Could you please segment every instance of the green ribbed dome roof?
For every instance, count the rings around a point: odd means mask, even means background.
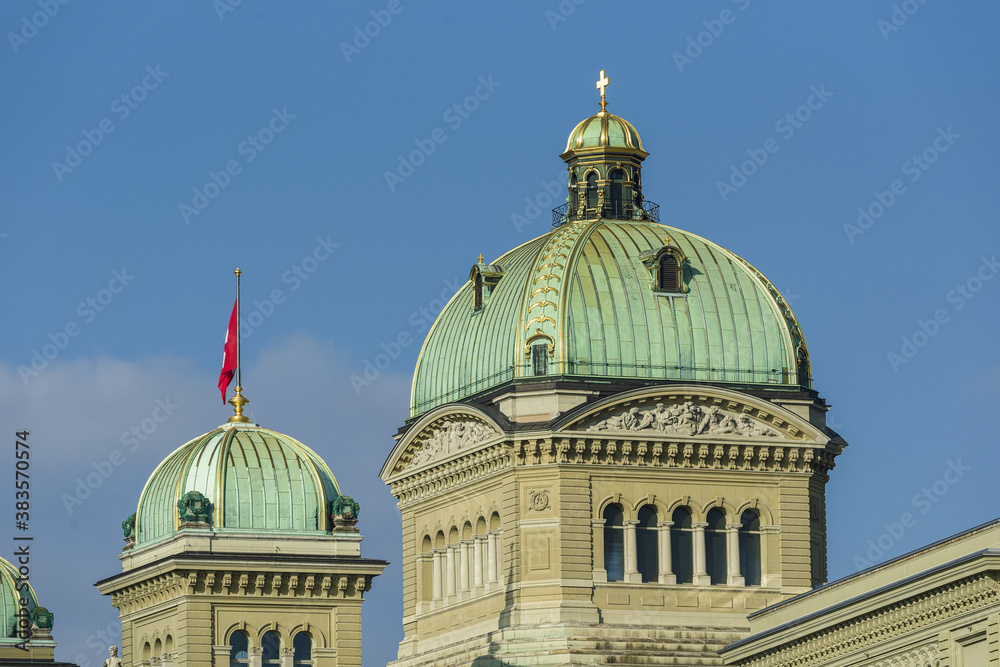
[[[136,546],[170,535],[181,526],[177,504],[186,493],[197,490],[212,503],[210,527],[219,532],[230,530],[261,532],[328,532],[330,525],[328,514],[329,503],[339,496],[339,487],[330,469],[318,455],[305,445],[290,437],[252,424],[226,424],[183,445],[164,459],[151,475],[141,494],[136,515]]]
[[[616,147],[630,148],[642,150],[642,144],[638,132],[629,122],[622,118],[608,112],[603,111],[580,122],[570,134],[567,142],[566,151],[585,148]]]
[[[676,228],[645,221],[580,220],[563,225],[516,248],[491,263],[504,272],[482,308],[474,311],[474,282],[466,283],[443,309],[426,338],[415,370],[411,398],[411,417],[438,405],[461,400],[513,379],[533,377],[529,346],[536,341],[552,343],[548,375],[607,378],[809,386],[808,353],[797,321],[780,294],[762,274],[737,255],[701,237]],[[642,260],[667,245],[679,249],[690,265],[686,271],[687,293],[667,294],[653,290],[651,273]]]
[[[18,590],[18,582],[20,575],[16,567],[5,559],[0,558],[0,613],[2,613],[3,627],[0,631],[0,641],[9,640],[16,642],[21,640],[16,636],[17,614],[21,608],[20,600],[23,596],[27,602],[27,607],[29,612],[33,611],[38,605],[37,598],[29,583],[23,591]]]

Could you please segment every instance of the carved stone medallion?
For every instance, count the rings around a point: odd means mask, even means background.
[[[544,489],[542,490],[532,490],[528,491],[528,510],[543,511],[550,506],[549,491]]]

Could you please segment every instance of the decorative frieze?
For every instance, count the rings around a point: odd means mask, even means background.
[[[410,466],[420,466],[435,459],[444,458],[468,449],[497,435],[497,430],[480,420],[469,418],[444,417],[429,424],[412,440],[398,462],[394,474]]]
[[[300,574],[284,575],[271,572],[228,572],[219,576],[218,572],[193,570],[180,573],[176,572],[128,586],[111,593],[111,602],[123,615],[152,606],[161,600],[174,599],[182,595],[235,595],[265,597],[285,596],[310,598],[319,597],[362,598],[364,592],[370,589],[372,576],[368,575],[344,574],[335,576],[318,574],[304,576],[304,585],[298,586],[303,581]]]
[[[871,650],[883,643],[931,628],[948,619],[993,605],[1000,604],[1000,584],[990,574],[970,577],[859,616],[816,632],[797,640],[734,663],[742,667],[810,667],[827,663],[839,657]],[[875,666],[905,664],[906,654],[889,657]],[[921,651],[932,651],[931,647],[912,651],[915,656]]]
[[[635,405],[602,417],[586,425],[586,431],[635,432],[645,432],[669,435],[699,436],[704,435],[726,435],[747,437],[788,438],[784,434],[744,413],[734,413],[722,410],[717,404],[704,407],[690,400],[678,404],[657,403],[649,409],[641,409]]]
[[[391,484],[391,492],[398,500],[399,507],[475,481],[485,476],[513,466],[540,465],[556,463],[701,469],[710,470],[749,470],[770,472],[814,474],[825,480],[829,470],[834,467],[835,452],[820,447],[777,442],[773,445],[735,443],[643,441],[625,438],[593,437],[552,437],[518,440],[500,443],[399,479]]]

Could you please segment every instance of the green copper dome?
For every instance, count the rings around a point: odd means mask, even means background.
[[[0,631],[0,642],[7,641],[22,641],[17,636],[17,615],[21,608],[20,600],[24,598],[27,602],[26,606],[30,614],[38,605],[37,598],[33,590],[26,580],[20,583],[20,574],[13,564],[0,557],[0,613],[2,613],[3,627]],[[18,589],[23,586],[23,590]]]
[[[489,264],[502,273],[477,310],[475,273],[443,309],[426,338],[415,370],[411,398],[411,417],[438,405],[461,400],[512,380],[539,376],[538,360],[543,362],[542,373],[549,376],[628,380],[713,382],[768,385],[810,386],[808,354],[798,323],[780,294],[764,276],[739,256],[695,234],[649,221],[595,219],[570,222],[516,248]],[[674,292],[657,291],[655,259],[668,249],[682,259],[683,285]],[[547,345],[541,355],[533,348]]]
[[[608,112],[603,111],[580,122],[570,134],[567,142],[566,151],[588,148],[616,147],[643,150],[641,140],[637,131],[629,122],[622,118]]]
[[[171,534],[180,528],[181,520],[178,503],[199,493],[210,503],[204,522],[217,532],[232,530],[260,532],[327,532],[330,528],[328,505],[339,496],[339,487],[327,464],[307,446],[285,435],[251,424],[226,424],[185,444],[166,457],[154,471],[143,489],[136,514],[135,537],[138,546]],[[200,509],[189,506],[186,510],[190,520]]]

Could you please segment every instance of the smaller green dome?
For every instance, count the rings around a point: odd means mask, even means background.
[[[174,533],[185,520],[188,527],[207,527],[218,533],[230,530],[260,533],[328,533],[331,527],[329,506],[340,494],[336,480],[324,460],[307,446],[290,437],[252,424],[228,423],[183,445],[165,458],[150,476],[140,497],[134,525],[135,545],[139,546]]]
[[[582,121],[571,132],[567,141],[566,152],[577,149],[612,147],[627,148],[643,150],[641,140],[637,131],[629,122],[622,118],[602,110],[601,112]]]
[[[17,568],[7,560],[0,558],[0,614],[2,614],[3,627],[0,631],[0,642],[7,640],[21,641],[17,636],[18,613],[21,609],[21,598],[27,602],[26,607],[30,615],[38,606],[37,598],[28,581],[22,579]]]

